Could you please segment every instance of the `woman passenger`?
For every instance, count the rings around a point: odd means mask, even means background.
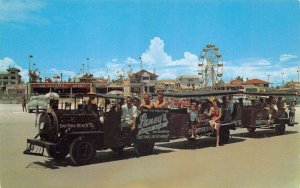
[[[211,98],[210,101],[211,101],[213,105],[210,109],[209,113],[206,114],[211,117],[211,121],[210,119],[209,123],[212,130],[212,134],[214,131],[215,128],[216,130],[216,147],[219,147],[219,139],[220,124],[220,120],[222,116],[222,111],[219,104],[218,100],[215,98]]]

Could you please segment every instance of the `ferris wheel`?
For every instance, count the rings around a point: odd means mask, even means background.
[[[203,85],[204,88],[211,88],[215,86],[222,78],[223,72],[223,65],[222,56],[219,52],[219,49],[213,44],[207,44],[203,49],[200,56],[199,55],[198,71],[198,75],[200,80]]]

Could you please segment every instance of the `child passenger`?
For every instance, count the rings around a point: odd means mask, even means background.
[[[192,103],[192,105],[191,109],[189,113],[190,113],[190,117],[191,129],[191,138],[195,138],[197,136],[196,133],[196,127],[198,120],[198,112],[197,105],[196,103]]]

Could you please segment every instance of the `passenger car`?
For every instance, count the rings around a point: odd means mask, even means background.
[[[36,110],[46,110],[48,106],[47,99],[46,101],[46,96],[44,95],[40,95],[36,96],[32,96],[29,101],[27,105],[28,111],[30,113],[31,113]]]

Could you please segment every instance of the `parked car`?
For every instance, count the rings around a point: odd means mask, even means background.
[[[46,110],[48,106],[48,101],[47,103],[46,96],[44,95],[40,95],[36,96],[32,96],[29,101],[28,104],[28,112],[31,113],[34,111],[36,111],[38,109],[40,111]]]

